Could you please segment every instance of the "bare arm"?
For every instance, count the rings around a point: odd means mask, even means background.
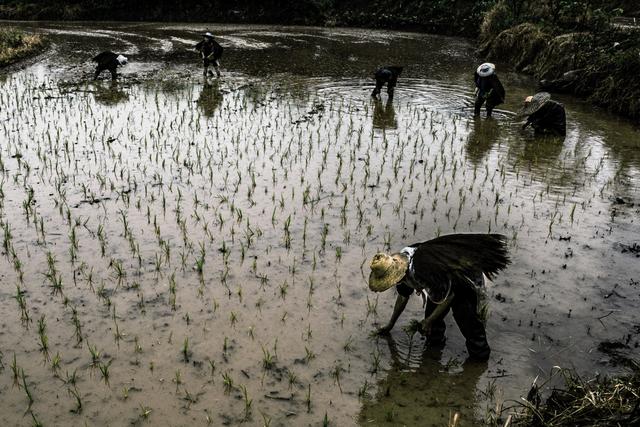
[[[441,317],[444,312],[448,309],[452,302],[455,295],[454,295],[453,290],[442,303],[438,305],[434,311],[429,315],[429,317],[424,319],[422,323],[423,333],[429,336],[432,322],[440,317]]]
[[[377,334],[381,335],[388,334],[395,324],[399,317],[402,313],[406,307],[409,300],[409,298],[398,294],[394,307],[393,313],[387,325],[377,330]]]

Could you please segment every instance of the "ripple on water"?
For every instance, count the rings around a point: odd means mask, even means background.
[[[459,114],[460,113],[471,114],[473,110],[474,94],[468,87],[436,80],[422,79],[402,79],[396,89],[395,94],[395,101],[404,103],[413,106],[423,106],[430,110],[436,110],[440,112]],[[339,98],[362,102],[368,101],[375,84],[374,79],[322,79],[314,85],[315,92],[324,97],[333,98]],[[493,111],[497,118],[514,116],[513,112],[497,109]],[[387,98],[383,88],[383,99]]]

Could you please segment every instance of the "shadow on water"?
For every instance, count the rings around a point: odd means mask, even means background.
[[[391,336],[384,337],[389,349],[391,366],[384,377],[377,382],[377,393],[375,397],[364,401],[359,416],[360,425],[405,425],[438,426],[447,425],[454,413],[459,413],[461,421],[457,426],[467,426],[474,425],[474,409],[477,403],[476,389],[481,377],[487,370],[488,366],[487,362],[477,362],[465,361],[461,366],[455,362],[441,363],[442,349],[424,347],[423,340],[415,344],[411,338],[406,349]],[[417,356],[411,354],[416,351],[422,352]]]
[[[393,104],[393,98],[389,97],[384,105],[381,99],[374,99],[373,112],[373,127],[381,129],[396,129],[398,125],[396,118],[395,110]]]
[[[215,80],[216,81],[206,81],[204,84],[197,102],[198,107],[200,108],[205,116],[209,117],[213,116],[215,112],[220,106],[223,100],[223,96],[219,86],[219,81]]]

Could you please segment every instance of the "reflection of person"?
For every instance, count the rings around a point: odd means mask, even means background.
[[[119,87],[117,82],[111,80],[106,86],[103,84],[96,84],[95,92],[94,96],[96,101],[105,105],[115,105],[119,103],[127,101],[129,97],[128,93],[123,90]]]
[[[476,117],[473,123],[473,127],[470,132],[467,139],[466,149],[467,157],[472,163],[477,165],[498,141],[500,128],[498,122],[494,120],[482,120]]]
[[[546,92],[540,92],[526,98],[524,104],[522,111],[520,113],[521,116],[528,116],[526,123],[522,127],[523,130],[530,125],[534,128],[536,134],[548,134],[558,136],[566,136],[566,113],[564,107],[561,103],[551,100],[550,94]]]
[[[403,70],[403,67],[399,66],[387,66],[378,69],[375,73],[376,86],[373,91],[371,96],[375,97],[379,95],[383,86],[387,83],[387,92],[389,97],[393,97],[394,91],[395,86],[397,85],[397,81]]]
[[[108,51],[105,51],[92,58],[92,61],[97,63],[96,70],[94,76],[94,80],[97,80],[99,75],[102,71],[107,70],[111,73],[112,80],[116,80],[117,76],[117,72],[116,71],[118,66],[123,66],[127,64],[128,60],[125,56]]]
[[[444,318],[450,309],[459,328],[466,340],[466,344],[470,357],[479,360],[489,359],[490,351],[482,317],[486,308],[481,305],[484,288],[484,274],[490,278],[505,267],[509,262],[504,236],[496,234],[450,234],[404,248],[401,252],[390,255],[383,253],[376,254],[371,263],[371,273],[369,279],[369,288],[375,292],[381,292],[395,286],[398,293],[392,316],[388,324],[378,330],[379,335],[389,333],[404,310],[412,293],[420,294],[425,304],[425,318],[420,325],[430,344],[442,345],[446,339]]]
[[[385,376],[380,379],[376,387],[379,391],[373,399],[364,399],[359,418],[362,424],[379,425],[447,425],[446,420],[451,417],[452,412],[458,412],[466,426],[472,424],[478,399],[476,391],[481,377],[488,369],[487,362],[468,362],[455,366],[455,373],[447,369],[441,364],[442,349],[425,348],[416,366],[416,354],[404,354],[402,347],[399,348],[392,336],[388,335],[384,337],[388,346],[391,359],[390,366]]]
[[[223,98],[221,91],[220,92],[218,81],[214,81],[213,83],[205,82],[199,98],[198,97],[197,103],[200,108],[202,108],[204,115],[209,117],[214,115],[216,109],[221,105]]]
[[[397,123],[395,115],[395,110],[392,103],[392,99],[390,96],[383,107],[382,101],[376,98],[374,101],[373,120],[373,128],[389,129],[393,129],[397,128]]]
[[[482,105],[486,102],[486,107],[487,117],[491,117],[493,109],[504,102],[505,98],[505,90],[495,72],[495,65],[490,63],[482,63],[477,69],[474,74],[474,80],[476,87],[476,98],[474,108],[474,115],[479,116]]]
[[[194,46],[201,54],[204,68],[203,75],[208,76],[208,68],[210,64],[214,67],[218,79],[221,75],[219,70],[220,62],[223,52],[223,47],[214,40],[213,35],[209,31],[203,35],[203,40]]]

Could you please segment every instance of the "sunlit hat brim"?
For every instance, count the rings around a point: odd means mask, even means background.
[[[546,92],[539,92],[534,95],[529,103],[526,104],[519,113],[519,116],[528,116],[535,113],[541,108],[551,99],[551,95]]]
[[[368,283],[371,291],[378,292],[383,292],[399,283],[404,276],[408,265],[408,256],[401,254],[395,254],[391,256],[393,263],[388,265],[386,268],[382,269],[372,265],[372,270],[370,274]]]

